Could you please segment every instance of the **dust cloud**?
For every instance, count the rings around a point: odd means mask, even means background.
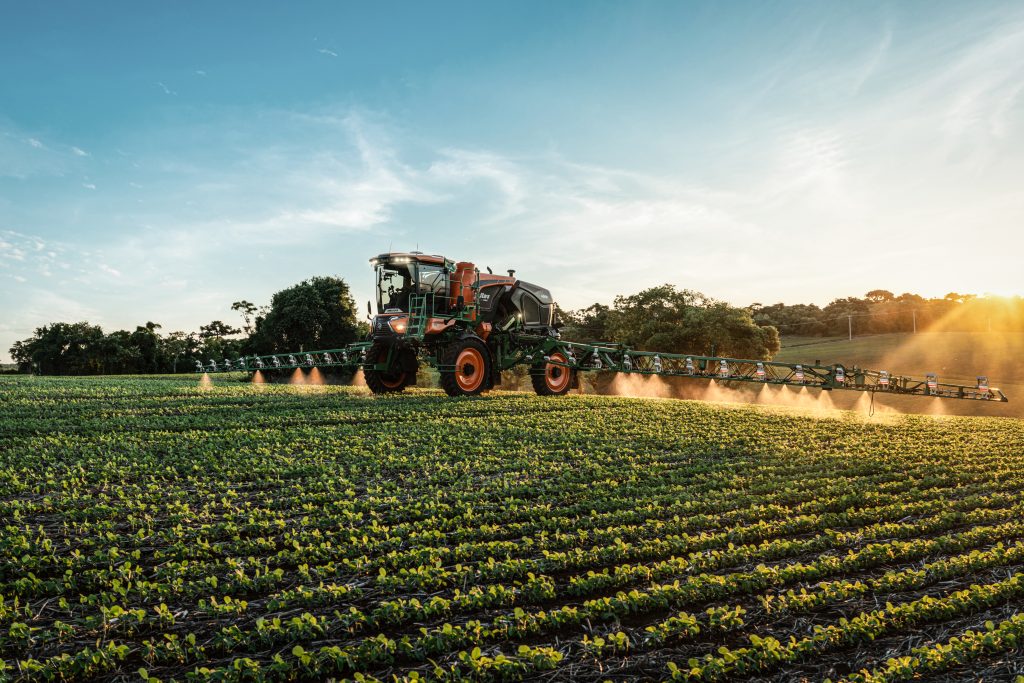
[[[622,373],[616,373],[607,389],[612,395],[621,396],[649,398],[677,398],[676,392],[663,378],[656,376],[646,376]]]

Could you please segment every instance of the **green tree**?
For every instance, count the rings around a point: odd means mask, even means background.
[[[556,319],[562,322],[561,334],[566,339],[572,341],[612,341],[608,327],[611,308],[606,305],[596,303],[587,308],[576,311],[564,311],[558,307],[556,311]]]
[[[572,314],[571,318],[583,329],[589,325],[603,335],[598,340],[619,342],[640,350],[646,350],[707,355],[715,354],[749,358],[768,359],[779,350],[778,332],[774,327],[760,326],[753,321],[750,310],[737,308],[710,298],[699,292],[674,287],[668,284],[648,289],[630,296],[617,296],[611,308],[597,304]],[[583,335],[592,340],[596,336]]]
[[[102,374],[132,374],[138,372],[142,364],[140,351],[133,339],[133,334],[125,330],[117,330],[104,336],[101,343],[102,363]]]
[[[240,313],[243,319],[243,329],[247,335],[251,335],[253,331],[253,319],[259,310],[256,305],[245,300],[232,302],[231,309]]]
[[[894,294],[890,291],[882,289],[877,289],[869,291],[865,294],[865,298],[872,303],[879,303],[891,301],[895,298]]]
[[[175,331],[168,334],[162,341],[161,355],[169,366],[172,373],[178,373],[180,363],[182,371],[187,369],[191,370],[195,360],[199,359],[200,355],[199,339],[195,333],[187,333],[183,331]]]
[[[826,326],[822,319],[822,310],[814,304],[802,304],[786,305],[782,303],[778,303],[767,306],[762,306],[751,312],[753,319],[758,325],[776,327],[781,334],[792,335],[819,336],[824,333]]]
[[[723,302],[716,302],[709,306],[699,309],[700,327],[704,337],[701,341],[705,348],[714,350],[717,355],[745,358],[768,360],[778,352],[781,346],[778,330],[772,326],[761,326],[754,322],[748,310],[733,307]]]
[[[201,341],[201,355],[205,358],[219,361],[224,358],[235,358],[239,355],[243,341],[227,338],[238,334],[242,331],[219,320],[215,320],[208,324],[200,326],[199,337]]]
[[[360,325],[356,306],[347,284],[341,277],[315,277],[273,294],[270,309],[265,316],[257,316],[250,348],[257,353],[277,353],[293,351],[337,348],[357,340],[365,329],[365,325]]]
[[[103,341],[104,337],[102,329],[87,322],[71,323],[56,322],[36,329],[33,337],[14,344],[10,350],[12,356],[22,369],[49,375],[79,375],[98,374],[103,372]]]
[[[826,326],[826,334],[837,336],[848,334],[849,315],[853,317],[853,323],[855,327],[855,333],[862,332],[869,321],[867,315],[870,309],[870,305],[868,301],[854,297],[848,297],[834,300],[823,309],[823,315]]]
[[[699,309],[713,302],[702,294],[689,290],[678,290],[673,286],[668,284],[650,288],[630,296],[617,296],[609,315],[607,329],[611,340],[642,350],[656,350],[686,353],[702,353],[711,349],[704,349],[702,333],[699,329],[700,320]]]
[[[130,335],[130,342],[138,351],[138,365],[136,371],[142,373],[157,373],[160,369],[160,335],[155,331],[163,327],[156,323],[148,322],[143,326],[137,326],[135,331]]]

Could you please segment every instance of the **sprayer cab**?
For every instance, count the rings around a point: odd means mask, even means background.
[[[377,314],[409,313],[412,296],[430,294],[447,297],[447,274],[454,271],[455,264],[441,256],[412,253],[389,253],[380,255],[370,260],[371,265],[375,271],[377,303]]]
[[[427,255],[416,252],[382,254],[369,260],[375,271],[376,293],[376,313],[372,325],[374,338],[385,338],[400,335],[419,338],[449,330],[455,322],[459,328],[485,326],[476,333],[486,339],[486,330],[493,326],[500,326],[504,329],[516,328],[539,333],[555,332],[555,304],[549,290],[515,278],[513,269],[506,275],[483,273],[471,262],[456,262],[439,255]]]

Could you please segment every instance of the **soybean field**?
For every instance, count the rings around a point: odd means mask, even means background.
[[[1024,669],[1024,422],[1010,418],[898,416],[871,418],[838,411],[819,416],[773,407],[576,395],[554,398],[498,392],[476,399],[449,399],[429,389],[383,398],[349,386],[297,387],[224,381],[203,388],[194,377],[0,378],[0,680],[525,680],[558,681],[651,680],[1018,680]]]

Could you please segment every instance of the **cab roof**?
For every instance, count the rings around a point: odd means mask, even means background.
[[[392,252],[384,253],[370,259],[372,265],[383,262],[394,262],[403,259],[407,260],[399,262],[410,262],[414,261],[422,263],[443,264],[448,261],[444,256],[438,255],[429,255],[414,251],[412,252]]]

